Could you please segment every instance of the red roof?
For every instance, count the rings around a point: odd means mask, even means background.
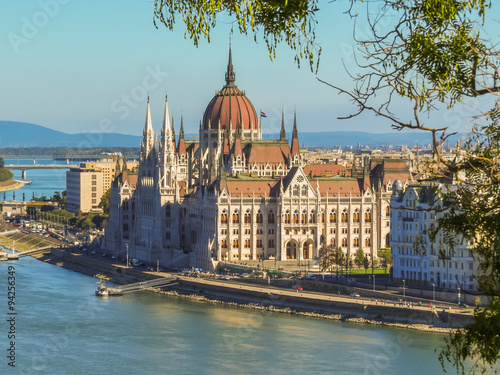
[[[318,181],[321,196],[327,196],[331,197],[335,196],[346,197],[352,196],[353,197],[358,197],[362,196],[362,191],[361,191],[359,182],[357,180],[331,181],[322,181]],[[310,182],[314,190],[315,188],[315,181],[311,180]]]
[[[306,175],[310,175],[314,177],[319,177],[325,174],[331,174],[332,176],[339,175],[350,177],[351,173],[346,170],[342,165],[326,164],[312,164],[304,167],[304,172]]]
[[[237,197],[241,196],[246,197],[260,197],[271,196],[271,189],[280,181],[276,180],[251,180],[253,181],[244,180],[240,181],[236,180],[227,180],[227,190],[233,197]]]
[[[246,146],[244,150],[248,164],[280,164],[280,163],[285,165],[287,158],[290,153],[290,148],[286,142],[279,142],[271,141],[266,143],[253,143]]]

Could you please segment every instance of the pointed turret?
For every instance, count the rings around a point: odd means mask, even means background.
[[[286,142],[286,134],[284,122],[284,113],[282,108],[282,120],[280,136],[280,141]]]
[[[235,136],[235,140],[233,146],[233,155],[234,157],[238,156],[242,156],[242,152],[241,137],[242,130],[241,123],[237,126],[237,128]]]
[[[141,160],[151,160],[151,155],[155,150],[155,143],[153,127],[152,126],[151,113],[149,101],[149,96],[148,98],[147,105],[147,109],[145,122],[145,126],[143,132],[143,139],[141,145]]]
[[[234,85],[235,79],[235,74],[233,68],[232,62],[231,43],[229,46],[229,56],[227,69],[225,77],[226,81],[226,85]]]
[[[178,150],[178,154],[181,155],[186,155],[186,149],[184,136],[183,121],[183,117],[181,113],[181,121],[179,137]]]
[[[172,127],[170,123],[170,118],[167,97],[167,95],[165,99],[165,104],[163,125],[161,133],[160,154],[162,165],[166,162],[171,162],[172,158],[168,159],[169,154],[173,152],[175,147],[173,140]]]
[[[121,169],[119,161],[119,159],[118,157],[116,162],[115,169],[115,177],[116,177],[121,173]]]
[[[299,147],[298,135],[296,117],[296,111],[294,111],[294,121],[292,137],[291,153],[292,157],[294,156],[298,156],[300,152]]]

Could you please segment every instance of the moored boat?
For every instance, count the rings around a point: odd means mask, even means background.
[[[97,288],[95,291],[96,296],[105,297],[106,297],[110,294],[109,293],[105,283],[103,282],[98,282],[97,284]]]

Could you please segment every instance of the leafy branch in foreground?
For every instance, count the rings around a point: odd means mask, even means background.
[[[172,31],[178,16],[182,19],[186,27],[184,37],[193,40],[194,45],[198,46],[200,39],[205,38],[210,42],[210,33],[217,24],[217,17],[221,12],[226,12],[241,34],[253,33],[256,42],[260,31],[268,49],[271,60],[276,57],[276,49],[283,41],[296,53],[295,60],[299,67],[301,59],[306,59],[309,63],[311,71],[318,69],[321,49],[315,42],[316,13],[319,11],[318,0],[262,0],[220,0],[208,1],[186,0],[155,0],[154,20],[155,26],[158,27],[157,21]]]

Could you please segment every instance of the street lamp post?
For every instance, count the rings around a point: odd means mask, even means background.
[[[433,288],[433,301],[435,301],[435,284],[432,284]]]
[[[375,275],[375,274],[373,274],[373,289],[375,292],[376,288]]]
[[[458,303],[460,306],[461,300],[460,287],[458,287]]]
[[[126,267],[129,268],[128,252],[129,245],[127,242],[126,247]]]
[[[405,281],[403,278],[403,295],[405,298]]]

